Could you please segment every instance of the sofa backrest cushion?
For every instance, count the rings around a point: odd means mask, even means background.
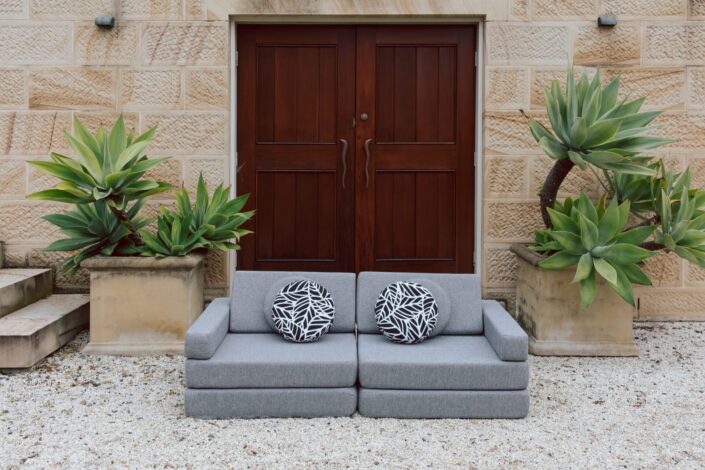
[[[390,284],[398,281],[413,280],[422,284],[422,279],[427,279],[434,282],[444,289],[450,301],[450,317],[447,324],[441,334],[483,334],[483,325],[480,282],[480,276],[475,274],[404,273],[372,272],[363,272],[358,275],[356,315],[359,333],[379,333],[375,318],[375,303],[380,293]]]
[[[233,277],[231,291],[231,304],[230,331],[234,333],[265,333],[274,331],[267,319],[271,314],[271,304],[266,307],[265,300],[271,291],[272,286],[290,282],[292,278],[309,279],[325,287],[332,296],[335,308],[335,317],[330,332],[335,333],[354,332],[355,326],[355,274],[351,273],[294,272],[280,271],[248,271],[236,270]]]

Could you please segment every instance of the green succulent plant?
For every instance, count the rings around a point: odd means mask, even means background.
[[[557,209],[548,209],[553,223],[553,229],[543,232],[540,246],[536,247],[537,251],[553,253],[538,264],[543,269],[555,270],[576,266],[576,272],[573,281],[580,284],[581,308],[587,308],[594,301],[596,294],[596,275],[600,276],[606,280],[609,286],[627,302],[634,306],[634,299],[631,284],[650,285],[651,281],[641,269],[638,264],[657,254],[638,246],[653,234],[655,226],[642,226],[625,230],[630,212],[629,201],[618,204],[615,198],[606,206],[603,199],[596,206],[583,194],[575,201],[568,199]]]
[[[138,215],[145,200],[141,200],[132,205],[125,214],[130,224],[121,223],[104,201],[98,201],[88,204],[79,204],[75,206],[75,210],[60,214],[52,214],[42,217],[47,221],[57,226],[68,238],[55,241],[46,248],[47,251],[78,251],[64,262],[60,270],[62,274],[72,273],[79,268],[81,262],[86,258],[97,255],[109,256],[114,255],[120,256],[137,254],[137,250],[134,237],[128,225],[133,228],[141,229],[149,223],[149,219]]]
[[[55,187],[30,194],[27,199],[54,201],[77,204],[105,201],[110,208],[124,210],[130,201],[139,200],[170,189],[169,183],[144,178],[145,172],[167,159],[163,158],[150,159],[142,153],[152,141],[157,128],[152,128],[135,138],[132,131],[126,132],[124,121],[121,115],[109,132],[101,125],[95,135],[90,134],[78,119],[74,119],[75,137],[65,131],[65,138],[75,153],[75,158],[53,152],[49,155],[53,161],[29,161],[31,165],[42,172],[58,178],[60,181]]]
[[[229,198],[230,187],[217,186],[210,198],[207,187],[201,173],[197,186],[195,203],[192,204],[188,193],[184,188],[176,193],[176,212],[163,207],[157,222],[157,233],[153,234],[146,230],[139,232],[145,244],[139,250],[142,255],[159,257],[170,256],[181,256],[198,249],[239,249],[238,241],[243,236],[252,232],[239,227],[254,215],[254,211],[241,212],[250,195],[243,195],[231,200]]]

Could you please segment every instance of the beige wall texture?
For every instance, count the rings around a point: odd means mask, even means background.
[[[679,166],[691,165],[696,183],[705,184],[705,0],[310,0],[0,0],[0,240],[7,241],[8,263],[14,266],[56,265],[62,256],[40,251],[59,234],[38,217],[58,208],[53,204],[24,201],[25,194],[52,184],[27,166],[26,159],[45,158],[50,150],[66,150],[61,134],[75,115],[92,125],[111,121],[121,112],[139,131],[159,123],[158,139],[150,151],[175,158],[155,171],[156,176],[192,189],[200,170],[211,184],[228,179],[229,80],[228,17],[233,14],[236,20],[286,21],[317,17],[317,21],[390,17],[439,20],[451,16],[474,17],[485,21],[483,137],[484,141],[483,276],[485,295],[513,302],[517,263],[507,247],[513,242],[528,242],[540,222],[536,192],[551,163],[538,149],[530,135],[524,114],[544,116],[541,87],[555,78],[563,79],[569,61],[591,73],[599,66],[605,76],[622,76],[624,94],[648,95],[648,106],[667,110],[659,121],[661,133],[679,140],[659,153]],[[638,290],[640,319],[705,319],[705,271],[687,266],[671,255],[663,255],[647,265],[656,287]],[[224,291],[227,285],[227,261],[223,255],[211,255],[207,261],[206,280],[212,294]],[[574,170],[565,185],[566,195],[584,190],[597,195],[597,182],[588,174]],[[86,274],[57,279],[59,289],[86,288]],[[116,15],[119,26],[112,30],[99,30],[92,22],[97,15]],[[616,14],[620,24],[612,29],[597,28],[596,19],[599,14]]]

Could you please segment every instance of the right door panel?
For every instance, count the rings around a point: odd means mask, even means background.
[[[433,272],[473,272],[474,140],[474,72],[475,32],[473,26],[424,27],[420,26],[359,27],[357,37],[357,112],[360,119],[356,136],[358,161],[356,238],[359,270],[387,270]]]

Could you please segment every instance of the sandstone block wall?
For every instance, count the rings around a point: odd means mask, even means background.
[[[661,133],[679,140],[658,153],[680,167],[691,165],[695,181],[705,186],[705,0],[397,0],[388,3],[357,0],[103,0],[0,0],[0,240],[7,241],[8,263],[15,266],[58,265],[63,255],[40,251],[58,234],[39,218],[56,207],[24,200],[25,194],[50,185],[52,180],[27,167],[26,160],[46,157],[49,150],[66,151],[62,135],[76,115],[93,128],[122,114],[139,131],[157,123],[161,128],[152,151],[155,155],[173,155],[173,160],[155,170],[152,175],[192,189],[201,170],[211,185],[229,178],[229,90],[228,15],[431,15],[486,15],[483,124],[484,164],[483,276],[485,295],[513,302],[517,263],[507,249],[512,242],[527,242],[540,224],[537,193],[551,162],[539,150],[529,132],[525,115],[545,119],[541,88],[555,78],[563,79],[568,62],[592,74],[598,66],[606,77],[621,75],[624,95],[648,95],[648,107],[667,110],[658,122]],[[652,319],[705,319],[705,270],[688,266],[667,254],[650,261],[648,268],[656,287],[638,290],[640,317]],[[227,285],[227,261],[221,254],[207,260],[207,284],[212,293],[223,293]],[[564,196],[584,191],[597,196],[598,184],[590,174],[573,170],[564,187]],[[80,289],[87,285],[84,272],[70,278],[58,278],[59,288]],[[102,30],[92,24],[96,15],[116,15],[119,24],[113,30]],[[614,29],[596,27],[599,14],[615,14],[620,22]],[[174,202],[166,194],[161,202]]]
[[[657,121],[659,133],[679,141],[660,150],[657,154],[680,167],[691,165],[696,183],[705,185],[705,0],[510,0],[507,20],[488,23],[486,33],[485,107],[484,268],[484,284],[487,295],[513,301],[516,261],[507,250],[512,241],[531,241],[533,230],[541,225],[536,214],[537,194],[552,162],[538,149],[526,128],[527,119],[521,113],[542,117],[544,113],[542,88],[553,79],[564,79],[568,61],[591,74],[598,66],[605,77],[621,76],[624,96],[647,96],[647,107],[667,111]],[[648,262],[646,270],[653,279],[654,287],[637,289],[639,305],[637,316],[644,319],[705,319],[705,271],[689,266],[674,255],[660,255]],[[582,172],[576,168],[565,183],[563,195],[576,194],[583,190],[595,196],[600,188],[589,172]],[[602,14],[616,14],[620,23],[614,28],[597,28],[595,19]]]
[[[141,132],[154,125],[159,125],[158,137],[149,154],[174,156],[171,160],[151,171],[151,176],[163,179],[178,187],[194,188],[201,171],[210,186],[228,180],[229,126],[229,28],[227,20],[208,19],[205,0],[0,0],[0,239],[7,243],[7,263],[11,266],[58,266],[66,255],[43,252],[42,248],[59,236],[58,231],[39,217],[63,207],[55,204],[25,201],[26,194],[53,185],[52,179],[33,170],[25,161],[47,158],[49,150],[67,151],[62,131],[71,129],[73,116],[77,117],[94,129],[101,123],[110,124],[121,112],[129,126]],[[224,294],[227,287],[227,258],[222,254],[213,254],[207,259],[206,280],[211,295]],[[78,290],[87,288],[87,273],[80,272],[73,276],[57,278],[58,289]],[[99,29],[94,24],[95,16],[114,15],[118,25],[113,29]],[[147,211],[154,213],[159,202],[170,204],[174,199],[168,193],[151,204]]]

